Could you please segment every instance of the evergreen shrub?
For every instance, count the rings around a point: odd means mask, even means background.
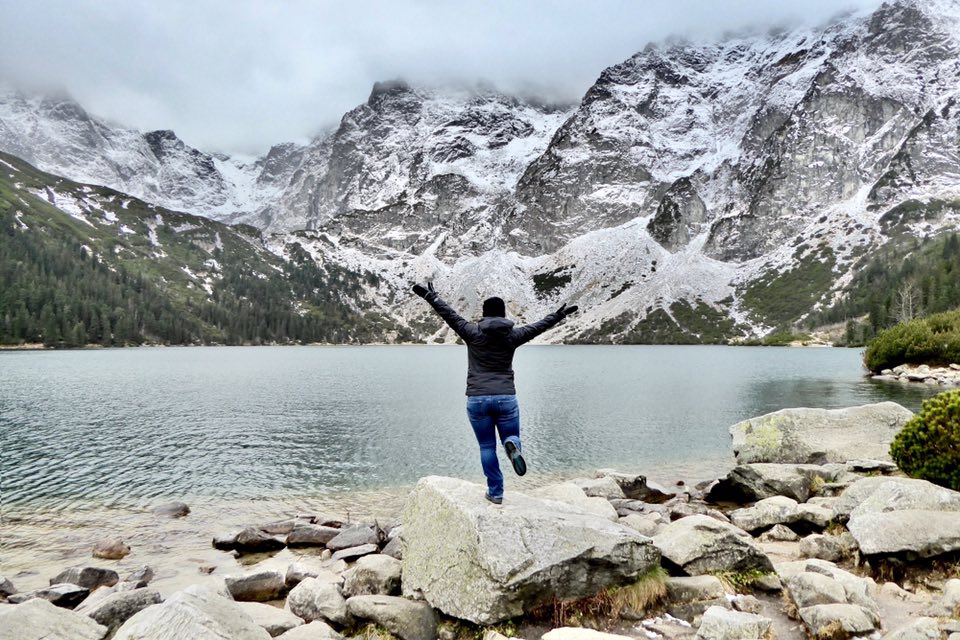
[[[921,411],[907,422],[891,443],[890,454],[900,469],[912,477],[923,479],[960,492],[960,389],[942,393],[923,402]]]

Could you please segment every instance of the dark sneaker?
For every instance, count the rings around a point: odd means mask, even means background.
[[[515,443],[511,441],[505,441],[504,447],[507,454],[517,475],[521,476],[525,475],[527,469],[525,461]]]
[[[498,505],[502,504],[502,497],[496,497],[492,496],[488,493],[485,493],[485,498],[490,502],[494,504]]]

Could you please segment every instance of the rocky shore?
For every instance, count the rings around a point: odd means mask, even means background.
[[[919,383],[933,386],[954,387],[960,386],[960,364],[953,363],[948,366],[938,367],[932,367],[928,365],[902,365],[889,369],[885,369],[879,374],[870,377],[875,380],[908,383]]]
[[[960,493],[901,475],[887,455],[890,441],[912,413],[890,402],[838,410],[788,409],[749,420],[730,427],[737,465],[724,478],[692,486],[657,486],[643,476],[610,471],[521,493],[508,491],[501,507],[483,500],[483,487],[455,478],[423,477],[411,493],[399,521],[359,523],[324,514],[293,514],[287,519],[211,534],[214,548],[244,559],[244,571],[218,577],[215,565],[200,566],[205,580],[162,598],[148,566],[121,577],[105,558],[137,553],[116,539],[98,549],[99,559],[88,566],[67,567],[44,588],[19,594],[13,582],[0,576],[0,640],[105,639],[309,639],[500,640],[505,636],[551,640],[614,640],[618,637],[723,639],[816,638],[960,639]],[[298,561],[276,566],[272,555],[284,548],[305,551]],[[186,505],[164,505],[167,518],[190,518]]]

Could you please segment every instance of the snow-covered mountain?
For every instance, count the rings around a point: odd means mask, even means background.
[[[435,279],[440,290],[472,314],[485,296],[499,294],[511,301],[511,313],[528,320],[568,299],[580,302],[583,312],[552,339],[642,341],[668,333],[711,339],[741,332],[757,334],[798,319],[837,298],[865,255],[896,238],[931,235],[960,224],[960,0],[895,0],[870,11],[844,16],[825,26],[740,35],[715,42],[656,44],[603,71],[578,106],[549,105],[484,89],[415,87],[401,82],[377,83],[367,102],[346,114],[338,127],[303,146],[278,145],[262,158],[245,162],[202,154],[165,132],[141,134],[95,121],[74,104],[0,94],[0,148],[74,179],[108,185],[173,208],[253,224],[273,233],[268,243],[279,256],[304,248],[319,260],[381,275],[368,293],[380,308],[398,321],[419,328],[424,308],[406,293],[410,280]]]

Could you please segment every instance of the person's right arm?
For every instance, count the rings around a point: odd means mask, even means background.
[[[429,303],[434,310],[446,323],[452,330],[466,342],[470,342],[480,336],[480,331],[477,325],[468,321],[461,316],[441,298],[434,289],[432,283],[428,283],[426,288],[418,284],[413,286],[413,291]]]

